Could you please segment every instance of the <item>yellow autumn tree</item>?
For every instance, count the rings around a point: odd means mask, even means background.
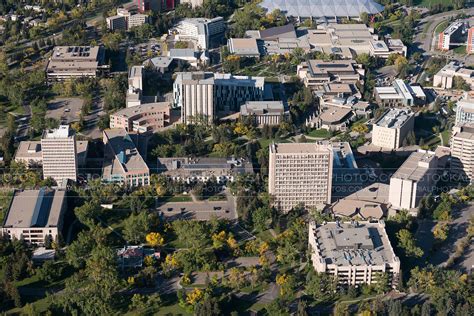
[[[162,246],[164,243],[164,239],[160,233],[156,232],[152,232],[146,235],[146,240],[147,242],[150,246],[155,247]]]
[[[197,303],[201,301],[204,297],[204,293],[201,289],[195,288],[194,289],[194,290],[187,294],[186,298],[186,302],[190,305],[194,306]]]

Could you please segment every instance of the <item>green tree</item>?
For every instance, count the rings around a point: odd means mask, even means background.
[[[416,246],[416,242],[413,235],[412,234],[409,230],[405,229],[401,229],[396,235],[398,240],[398,246],[404,250],[406,256],[411,257],[419,258],[423,256],[423,250],[420,248]]]
[[[129,242],[134,244],[138,244],[144,242],[145,242],[145,238],[150,229],[149,225],[148,216],[146,212],[141,212],[137,213],[133,213],[124,221],[124,225],[123,234],[125,239]]]

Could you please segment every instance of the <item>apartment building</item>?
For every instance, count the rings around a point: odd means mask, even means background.
[[[219,35],[223,35],[225,31],[225,20],[221,17],[217,17],[212,19],[200,18],[188,18],[181,21],[172,29],[170,30],[170,34],[174,34],[175,40],[180,41],[190,41],[196,44],[197,48],[204,50],[211,48],[211,39]]]
[[[249,118],[253,119],[255,123],[261,127],[265,125],[279,125],[282,119],[289,113],[285,111],[284,105],[282,101],[248,101],[240,107],[240,114],[242,118]]]
[[[14,160],[19,163],[24,163],[28,167],[42,166],[43,162],[43,156],[41,144],[41,141],[22,141],[19,145],[14,157]],[[88,149],[88,141],[76,141],[76,149],[77,161],[78,167],[83,167],[86,165]]]
[[[113,129],[117,128],[124,129],[128,132],[132,132],[142,133],[159,131],[170,124],[170,102],[159,102],[157,103],[152,103],[144,104],[120,110],[110,115],[110,128]]]
[[[46,68],[46,74],[48,82],[60,81],[85,77],[90,77],[94,78],[109,71],[109,65],[105,64],[105,49],[100,46],[56,46],[53,50],[52,54],[48,61]]]
[[[373,126],[372,135],[372,145],[388,149],[395,150],[403,146],[403,142],[410,131],[413,131],[414,127],[414,121],[415,119],[414,114],[409,108],[394,108],[385,112],[383,116],[378,120],[377,120]]]
[[[474,53],[474,27],[470,27],[468,30],[467,42],[466,51],[467,54],[470,54]]]
[[[363,80],[365,72],[361,65],[357,64],[354,60],[338,60],[332,61],[314,60],[310,60],[302,63],[297,67],[297,76],[304,82],[305,86],[315,90],[323,90],[325,84],[332,83],[338,83],[355,84]]]
[[[468,180],[472,182],[474,178],[474,123],[465,123],[453,127],[451,139],[451,171],[456,174],[460,175],[462,180]]]
[[[121,30],[127,30],[127,21],[125,16],[115,15],[113,16],[107,17],[106,20],[107,28],[112,31]]]
[[[135,134],[130,134],[124,129],[110,129],[103,132],[103,141],[105,146],[104,155],[104,160],[102,170],[102,179],[107,182],[119,183],[131,187],[141,186],[150,184],[150,172],[147,165],[137,149],[137,145],[139,141],[139,135]]]
[[[76,181],[77,177],[77,165],[78,167],[75,133],[68,125],[61,125],[58,129],[48,130],[44,131],[41,140],[42,161],[43,175],[45,179],[49,177],[53,179],[59,184],[61,181],[70,179],[71,180]]]
[[[467,84],[469,84],[474,90],[474,70],[465,68],[460,64],[455,61],[452,61],[443,67],[438,73],[434,75],[433,80],[433,86],[443,89],[452,89],[453,85],[454,77],[456,76],[461,78],[465,80]]]
[[[453,46],[459,45],[459,43],[464,42],[462,38],[465,31],[465,23],[462,21],[455,21],[448,26],[445,30],[438,35],[438,49],[441,50],[446,51],[450,50]]]
[[[306,207],[321,207],[331,203],[332,175],[333,157],[333,149],[331,145],[314,143],[272,143],[269,149],[269,192],[275,199],[275,206],[283,212],[287,212],[299,205],[303,205]]]
[[[321,225],[310,222],[309,227],[309,245],[313,267],[318,273],[325,273],[338,280],[339,285],[359,286],[363,284],[376,284],[382,274],[388,274],[391,285],[395,287],[400,271],[400,261],[394,252],[386,232],[384,221],[380,220],[376,222],[365,221],[361,222],[354,221],[348,222],[328,222]]]
[[[107,17],[106,21],[108,29],[113,30],[130,30],[131,28],[140,26],[146,24],[149,20],[149,16],[145,14],[139,13],[140,11],[136,5],[132,3],[133,4],[127,4],[121,7],[117,8],[117,13],[115,16]]]
[[[438,159],[435,152],[420,150],[417,152],[412,153],[396,172],[392,176],[390,180],[389,201],[394,209],[400,210],[402,209],[411,210],[417,208],[422,197],[432,193],[436,183],[436,179],[435,175],[438,171]]]
[[[396,79],[390,87],[375,87],[374,92],[375,98],[379,106],[386,107],[409,106],[421,105],[425,104],[426,100],[426,95],[423,90],[424,89],[420,86],[406,84],[402,79]]]
[[[474,100],[470,99],[466,95],[464,99],[459,100],[456,104],[456,111],[455,124],[472,123],[474,123]]]
[[[230,74],[225,74],[205,72],[188,72],[184,73],[178,73],[173,86],[174,104],[177,107],[181,107],[181,121],[186,124],[205,121],[212,122],[217,116],[218,112],[225,113],[231,113],[239,111],[241,105],[248,101],[259,101],[263,100],[265,86],[263,77],[234,76]]]
[[[44,243],[46,236],[50,236],[52,240],[56,240],[63,230],[64,216],[67,209],[67,200],[65,191],[46,189],[48,188],[42,188],[38,190],[19,190],[15,191],[9,206],[4,220],[1,229],[2,234],[7,235],[11,238],[23,239],[27,242],[40,245]]]
[[[132,5],[136,6],[139,12],[142,13],[150,11],[157,12],[162,12],[172,10],[174,9],[178,1],[174,0],[134,0]],[[180,0],[179,3],[181,3],[184,1]]]

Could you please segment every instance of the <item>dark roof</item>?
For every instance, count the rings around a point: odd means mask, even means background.
[[[270,40],[280,38],[297,38],[296,33],[293,24],[285,24],[287,25],[276,27],[275,27],[260,31],[260,38],[266,40]]]

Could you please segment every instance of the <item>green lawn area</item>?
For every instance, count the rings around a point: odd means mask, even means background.
[[[13,190],[2,190],[0,193],[0,222],[3,223],[4,217],[6,213],[9,206],[11,200],[13,196]]]
[[[270,241],[274,238],[273,237],[270,231],[270,230],[268,230],[261,232],[257,233],[257,237],[264,241]]]
[[[221,194],[217,195],[211,196],[206,200],[211,201],[223,201],[227,200],[227,197],[225,195]]]
[[[188,195],[177,195],[173,196],[160,198],[159,202],[163,203],[166,202],[192,202],[192,197]]]
[[[48,309],[50,305],[50,301],[49,298],[45,297],[45,298],[38,299],[31,302],[35,315],[39,315],[45,313]],[[6,315],[27,315],[26,312],[25,306],[21,308],[15,308],[10,310],[6,312]]]
[[[330,132],[324,129],[315,129],[305,135],[312,137],[323,138],[329,138],[330,136]]]
[[[466,53],[466,46],[459,46],[455,48],[452,51],[458,54],[465,55]]]
[[[451,132],[448,128],[448,130],[446,130],[442,132],[441,131],[441,136],[443,140],[443,144],[441,145],[446,146],[450,145],[449,144],[449,141],[451,136]]]
[[[446,0],[415,0],[413,3],[414,6],[417,6],[429,8],[432,4],[444,4],[449,5],[447,4],[452,4],[452,1]]]
[[[447,21],[442,21],[441,23],[436,26],[435,31],[436,34],[443,32],[449,24],[449,22]]]

